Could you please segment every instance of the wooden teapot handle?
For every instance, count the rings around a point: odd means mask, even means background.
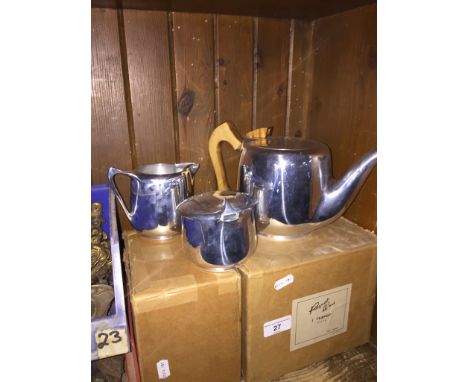
[[[209,153],[215,173],[217,182],[218,190],[223,191],[229,190],[226,175],[222,155],[220,142],[228,142],[234,150],[239,151],[242,149],[242,138],[232,122],[225,122],[224,123],[215,128],[209,138]],[[272,127],[265,128],[261,128],[250,131],[246,135],[247,138],[265,138],[271,135]]]
[[[254,139],[257,138],[266,138],[271,136],[273,129],[273,127],[262,127],[264,128],[260,128],[247,132],[246,134],[246,138]]]

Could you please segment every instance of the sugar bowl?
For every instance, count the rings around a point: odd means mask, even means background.
[[[184,201],[177,206],[177,213],[181,216],[183,246],[186,253],[194,263],[206,269],[217,271],[222,271],[234,268],[254,252],[257,242],[255,223],[254,210],[256,203],[255,199],[247,194],[229,191],[214,191],[197,195]]]

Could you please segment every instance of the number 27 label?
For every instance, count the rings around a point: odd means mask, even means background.
[[[102,358],[114,355],[125,353],[128,351],[128,343],[126,330],[122,328],[115,329],[108,329],[101,331],[96,331],[95,336],[97,347],[98,358]]]
[[[268,322],[264,324],[264,337],[268,337],[276,334],[290,329],[291,327],[291,315],[289,315],[284,317]]]

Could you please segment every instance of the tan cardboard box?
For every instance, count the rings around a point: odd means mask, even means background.
[[[206,271],[192,264],[182,252],[180,238],[176,238],[165,242],[159,242],[142,237],[134,232],[126,232],[124,236],[125,244],[125,257],[132,309],[137,350],[142,382],[157,381],[169,376],[169,380],[186,382],[227,381],[240,382],[240,317],[240,274],[234,270],[220,273]]]
[[[246,382],[267,381],[325,358],[367,342],[371,334],[372,316],[376,293],[376,236],[342,217],[332,224],[314,232],[305,238],[287,241],[274,241],[260,237],[255,254],[240,267],[242,278],[242,371]]]

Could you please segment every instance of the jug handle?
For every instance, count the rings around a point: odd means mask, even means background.
[[[135,212],[137,207],[138,197],[140,185],[140,179],[134,173],[120,170],[112,167],[110,167],[108,172],[108,176],[109,184],[117,198],[123,209],[128,219],[131,221]],[[129,212],[117,187],[115,183],[114,177],[119,174],[126,175],[132,178],[137,180],[137,185],[136,200],[131,212]]]
[[[235,151],[240,151],[242,147],[242,139],[237,131],[237,130],[232,122],[224,122],[224,123],[215,128],[211,134],[209,140],[209,152],[212,163],[214,169],[217,182],[218,190],[223,191],[229,190],[226,175],[222,155],[220,142],[228,142]],[[271,135],[272,127],[265,128],[261,128],[250,131],[246,134],[246,138],[252,139],[253,138],[265,138]]]

